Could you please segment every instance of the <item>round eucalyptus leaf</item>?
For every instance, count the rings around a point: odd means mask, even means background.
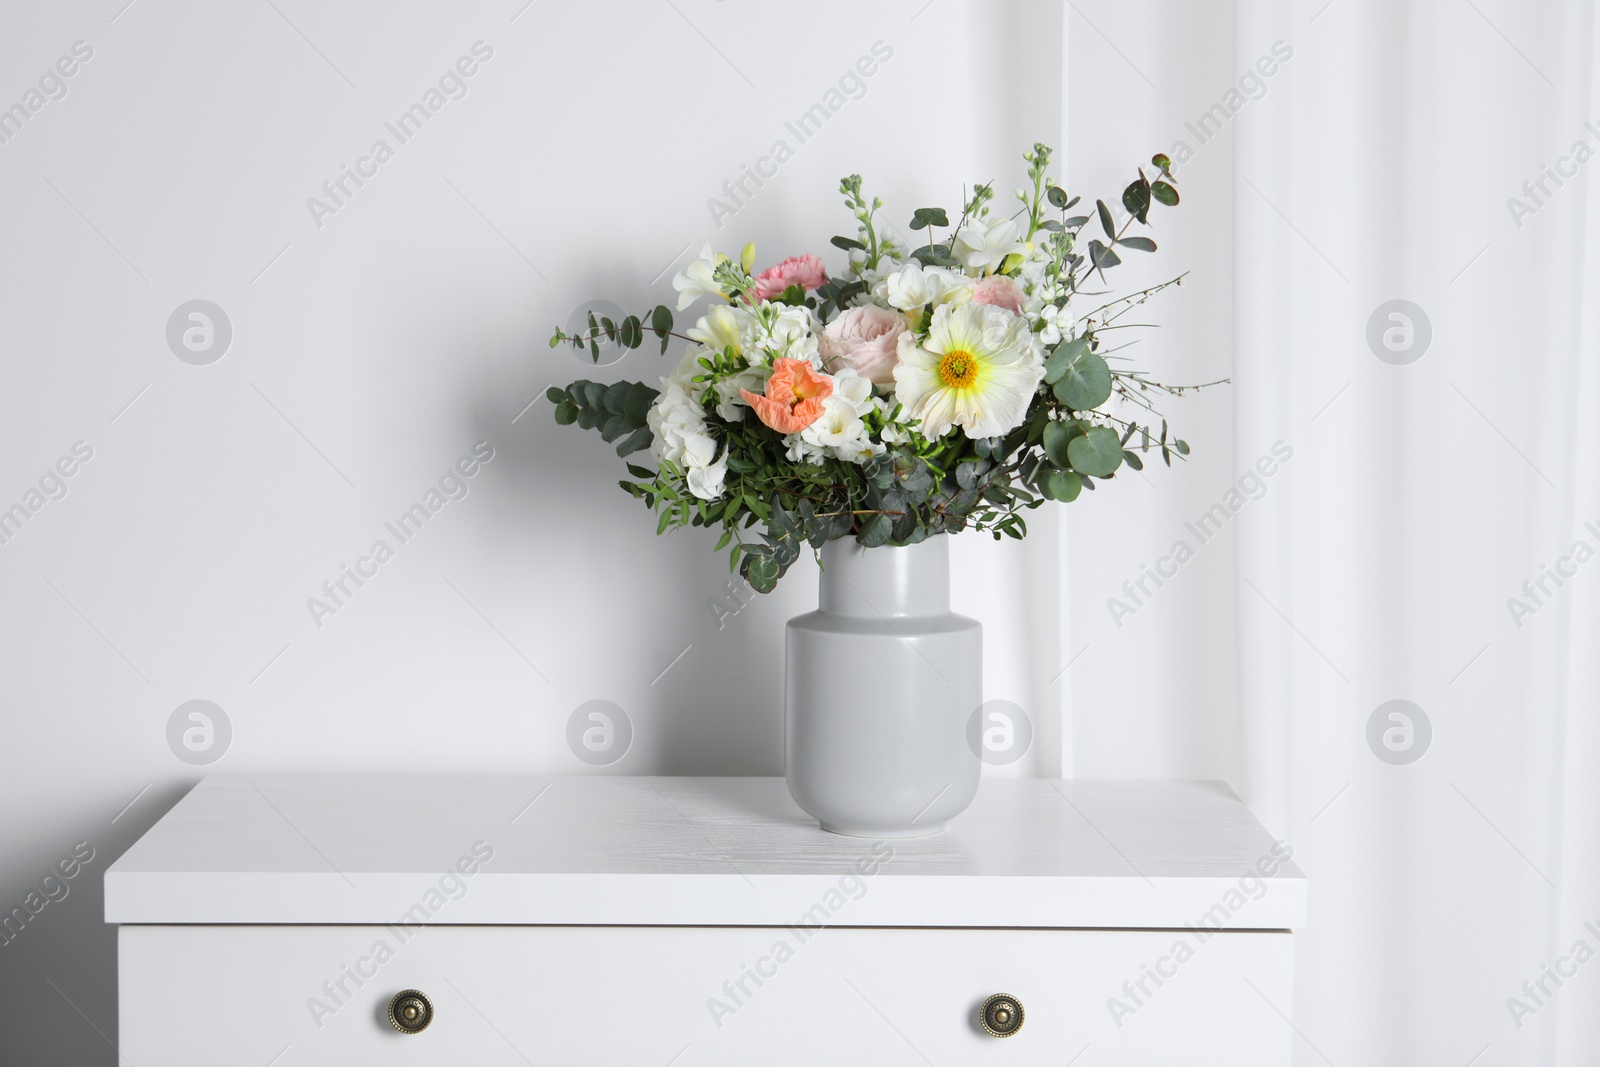
[[[1068,424],[1059,422],[1048,422],[1043,430],[1043,446],[1047,456],[1056,467],[1065,468],[1071,466],[1068,449],[1073,433]]]
[[[1068,453],[1073,469],[1097,477],[1109,477],[1122,462],[1122,448],[1115,432],[1103,425],[1090,428],[1084,435],[1073,439],[1068,445]]]
[[[771,592],[775,587],[781,572],[779,561],[770,555],[751,555],[747,557],[745,568],[745,578],[756,591],[764,593]]]
[[[1112,391],[1112,375],[1106,361],[1096,353],[1084,349],[1070,362],[1063,376],[1053,387],[1056,397],[1073,410],[1082,411],[1093,410],[1109,398]]]
[[[1075,472],[1058,470],[1051,473],[1047,483],[1048,492],[1052,499],[1063,502],[1069,503],[1076,499],[1081,492],[1083,481]]]

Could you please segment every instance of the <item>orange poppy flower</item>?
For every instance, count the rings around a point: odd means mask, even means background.
[[[764,396],[740,389],[741,396],[755,411],[761,422],[778,433],[786,435],[804,430],[822,415],[822,402],[834,391],[831,380],[817,373],[807,361],[781,357],[773,363],[774,371],[767,383]]]

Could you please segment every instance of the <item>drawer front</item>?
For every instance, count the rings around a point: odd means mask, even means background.
[[[1288,933],[1158,931],[434,926],[124,926],[119,930],[120,1050],[129,1063],[208,1067],[222,1061],[291,1067],[441,1063],[508,1064],[814,1067],[817,1063],[891,1065],[1035,1064],[1278,1067],[1290,1063],[1292,950]],[[422,990],[433,1006],[432,1021],[421,1033],[401,1034],[386,1019],[390,997],[404,989]],[[981,1004],[994,993],[1012,994],[1025,1010],[1021,1029],[1004,1039],[988,1035],[979,1023]]]

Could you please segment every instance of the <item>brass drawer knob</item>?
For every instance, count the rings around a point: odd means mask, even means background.
[[[1019,1031],[1024,1021],[1024,1010],[1019,1000],[1008,994],[996,994],[991,996],[984,1002],[980,1017],[984,1030],[992,1036],[1002,1038],[1011,1036]]]
[[[433,1015],[433,1007],[428,997],[418,990],[408,989],[398,993],[391,999],[388,1009],[388,1018],[395,1029],[404,1034],[415,1034],[425,1029],[431,1022]]]

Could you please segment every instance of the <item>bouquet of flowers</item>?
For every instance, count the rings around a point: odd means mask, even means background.
[[[664,354],[675,336],[689,344],[658,390],[642,383],[580,381],[548,391],[557,422],[598,430],[624,457],[649,448],[656,470],[630,463],[621,487],[658,512],[658,533],[684,525],[722,528],[717,550],[731,547],[730,563],[757,591],[770,591],[806,545],[853,535],[865,547],[912,544],[937,534],[971,528],[1020,539],[1027,533],[1023,513],[1049,499],[1068,503],[1125,464],[1138,470],[1153,443],[1167,463],[1188,444],[1152,427],[1154,394],[1185,391],[1150,380],[1100,340],[1124,315],[1182,277],[1116,298],[1094,289],[1124,250],[1155,252],[1151,238],[1127,233],[1134,222],[1147,227],[1152,207],[1179,203],[1169,159],[1161,154],[1123,191],[1121,225],[1103,200],[1092,213],[1071,214],[1078,202],[1048,177],[1051,149],[1038,143],[1025,155],[1031,187],[1017,191],[1020,208],[1009,216],[995,209],[992,183],[973,187],[953,225],[944,208],[917,208],[908,224],[928,237],[920,248],[895,240],[856,174],[842,180],[840,190],[857,223],[854,235],[831,238],[848,262],[832,276],[820,257],[805,253],[757,272],[753,244],[735,258],[706,251],[673,279],[679,313],[706,297],[712,301],[691,327],[675,333],[673,311],[663,305],[620,322],[591,315],[583,332],[556,331],[551,341],[599,356],[599,339],[634,350],[652,333]]]

